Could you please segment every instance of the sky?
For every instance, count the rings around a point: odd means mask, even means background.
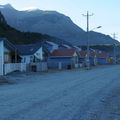
[[[3,5],[9,3],[16,9],[18,10],[22,10],[38,8],[41,10],[48,10],[57,11],[64,14],[72,19],[73,22],[83,29],[86,30],[86,17],[83,17],[82,14],[86,14],[88,10],[91,15],[93,13],[94,15],[89,18],[89,29],[91,30],[99,26],[102,26],[102,28],[98,29],[94,29],[94,31],[103,33],[112,36],[113,33],[116,33],[116,39],[120,41],[120,35],[119,31],[120,27],[120,13],[119,15],[120,7],[120,0],[29,0],[29,3],[28,0],[0,0],[0,4]]]

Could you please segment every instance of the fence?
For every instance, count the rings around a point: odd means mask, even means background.
[[[4,73],[5,75],[12,72],[17,71],[22,71],[20,72],[26,71],[26,64],[24,63],[6,63],[8,64],[4,64]]]
[[[5,75],[12,72],[17,71],[23,72],[24,71],[29,71],[27,72],[32,71],[37,71],[38,72],[43,71],[47,71],[48,70],[47,63],[45,62],[41,62],[39,63],[34,63],[27,65],[29,64],[23,63],[8,63],[4,64],[4,75]]]

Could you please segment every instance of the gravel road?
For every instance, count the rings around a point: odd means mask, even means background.
[[[0,120],[120,120],[120,65],[116,65],[114,66],[106,66],[94,68],[90,70],[75,70],[56,72],[40,73],[12,74],[6,77],[17,82],[13,84],[7,85],[0,85]]]

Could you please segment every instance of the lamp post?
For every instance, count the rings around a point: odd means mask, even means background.
[[[95,30],[93,29],[98,29],[102,27],[103,26],[99,26],[97,27],[96,27],[90,30],[91,31]]]
[[[114,60],[114,64],[116,64],[116,44],[114,42],[113,46],[114,52],[113,50],[114,54],[113,52],[114,56],[113,54]]]
[[[102,27],[103,26],[99,26],[94,28],[90,30],[89,29],[89,17],[95,15],[92,13],[93,14],[89,14],[88,10],[86,15],[82,14],[83,16],[87,17],[87,50],[86,63],[87,69],[90,69],[90,49],[89,36],[89,32],[95,30],[93,29],[98,29]]]
[[[113,58],[114,62],[113,60],[114,64],[116,64],[116,46],[117,46],[114,42],[113,47]],[[116,35],[118,34],[114,33],[112,34],[113,36],[114,41],[116,39]]]

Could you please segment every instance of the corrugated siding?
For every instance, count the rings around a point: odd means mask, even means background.
[[[72,58],[49,58],[48,61],[48,67],[51,68],[58,68],[60,61],[62,64],[62,68],[67,68],[69,64],[70,66],[73,62],[72,63]]]

